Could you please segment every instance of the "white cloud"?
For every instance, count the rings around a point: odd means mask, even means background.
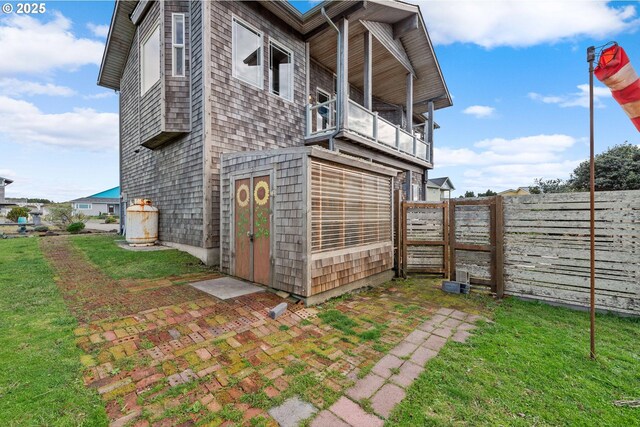
[[[487,118],[493,116],[495,110],[493,107],[487,106],[478,105],[474,105],[468,107],[463,110],[463,113],[474,116],[477,118]]]
[[[472,43],[487,48],[502,46],[522,47],[545,43],[553,43],[585,36],[601,39],[605,39],[629,28],[638,26],[639,21],[636,17],[636,9],[634,5],[619,6],[589,0],[569,1],[496,0],[492,1],[445,1],[419,0],[413,2],[420,5],[431,37],[435,44]]]
[[[570,94],[562,95],[544,95],[534,92],[529,92],[528,97],[533,100],[548,104],[556,104],[562,107],[580,107],[589,108],[589,84],[582,84],[577,86],[578,91]],[[601,98],[611,98],[611,93],[608,88],[601,86],[594,86],[594,105],[597,107],[603,107]]]
[[[55,69],[74,70],[82,66],[90,64],[99,65],[101,61],[104,42],[83,38],[77,38],[71,31],[71,21],[58,12],[54,12],[51,20],[44,22],[30,16],[14,14],[0,21],[0,49],[3,59],[0,63],[0,75],[8,75],[22,73],[37,74],[41,75]]]
[[[78,148],[94,151],[116,150],[118,144],[119,132],[118,115],[114,113],[103,113],[90,109],[76,109],[70,112],[55,114],[46,114],[33,104],[22,100],[17,100],[4,96],[0,96],[0,133],[4,140],[22,144],[42,144],[59,147]]]
[[[453,167],[459,168],[464,166],[463,182],[455,184],[460,190],[483,191],[490,189],[497,191],[533,184],[533,179],[543,177],[550,178],[567,177],[574,168],[579,164],[581,160],[566,160],[565,151],[575,145],[577,140],[571,136],[560,134],[554,134],[548,135],[542,134],[511,139],[497,138],[482,140],[473,144],[473,148],[465,148],[455,149],[444,147],[434,147],[436,167],[441,168]]]
[[[58,96],[71,96],[75,94],[74,90],[68,87],[56,85],[51,83],[42,83],[11,78],[0,78],[0,95],[15,96],[20,96],[24,95],[29,96],[39,95]]]
[[[86,95],[82,98],[87,99],[101,99],[110,98],[115,96],[115,92],[110,92],[104,91],[106,92],[101,92],[96,94]]]
[[[109,29],[109,25],[100,25],[91,23],[87,23],[87,28],[97,37],[106,38],[108,34]]]

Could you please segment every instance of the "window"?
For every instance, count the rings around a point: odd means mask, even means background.
[[[172,34],[173,56],[173,76],[180,77],[185,77],[185,14],[174,14],[172,16]]]
[[[88,203],[76,203],[76,209],[83,210],[90,210],[92,207],[92,205]]]
[[[262,46],[262,34],[236,18],[233,18],[232,39],[232,50],[233,76],[262,89],[263,85]]]
[[[391,209],[391,178],[367,172],[312,159],[311,171],[312,175],[311,185],[312,219],[312,249],[314,253],[391,241],[391,226],[392,222]]]
[[[160,78],[160,28],[158,25],[150,36],[142,43],[141,52],[141,93],[144,95]]]
[[[270,88],[270,92],[288,100],[293,100],[293,53],[289,50],[271,41],[269,47],[269,57],[270,61],[269,66]]]

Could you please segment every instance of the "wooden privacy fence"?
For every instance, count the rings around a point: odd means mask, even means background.
[[[458,199],[440,203],[404,202],[398,210],[398,269],[401,274],[417,272],[438,273],[454,278],[456,269],[464,269],[470,272],[472,283],[489,286],[499,296],[504,294],[575,306],[587,307],[589,303],[590,272],[589,243],[589,193],[565,193],[476,199]],[[596,308],[630,314],[640,315],[640,191],[596,192]]]

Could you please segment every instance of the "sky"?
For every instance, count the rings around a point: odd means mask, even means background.
[[[419,4],[454,103],[453,107],[436,111],[435,120],[442,127],[435,132],[435,167],[429,177],[450,176],[459,195],[469,191],[502,190],[531,184],[534,178],[567,178],[578,163],[588,157],[589,129],[586,47],[616,40],[625,48],[636,69],[640,71],[640,3],[568,0],[564,1],[413,1]],[[6,188],[7,197],[39,197],[62,201],[90,195],[118,185],[118,94],[95,85],[114,1],[46,1],[43,14],[0,13],[0,175],[16,181]],[[603,85],[596,84],[596,153],[625,141],[640,145],[640,135]],[[303,12],[317,2],[294,2]],[[15,8],[16,1],[4,0]]]

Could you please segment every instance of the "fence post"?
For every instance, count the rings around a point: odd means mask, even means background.
[[[449,267],[449,204],[449,200],[444,201],[443,210],[443,238],[444,242],[443,251],[443,276],[448,278],[448,280],[451,280]]]
[[[496,290],[496,294],[498,298],[503,298],[504,294],[504,213],[503,196],[496,196],[495,221],[495,236],[496,234],[495,247],[496,253],[495,260],[496,276],[495,274]]]
[[[456,202],[453,200],[449,200],[449,252],[449,280],[453,280],[455,277],[456,259],[455,246],[456,248],[455,227],[455,212]]]
[[[408,256],[407,252],[405,245],[407,237],[407,205],[405,201],[402,201],[402,219],[403,217],[402,226],[402,243],[403,247],[402,254],[402,277],[406,279],[406,270],[408,262]]]

